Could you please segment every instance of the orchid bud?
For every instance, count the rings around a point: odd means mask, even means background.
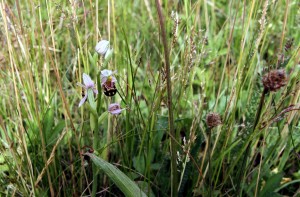
[[[100,40],[102,41],[98,42],[95,48],[95,49],[97,53],[103,56],[105,56],[108,50],[109,50],[109,45],[110,47],[109,41],[105,40]]]

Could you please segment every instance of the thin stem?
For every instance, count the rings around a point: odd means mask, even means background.
[[[98,116],[94,116],[94,114],[91,114],[92,117],[93,115],[93,119],[95,126],[95,130],[93,132],[93,146],[94,150],[97,150],[98,148],[98,143],[97,143],[99,138],[98,137],[99,133]],[[98,168],[93,162],[93,168],[92,166],[93,172],[93,178],[92,193],[92,197],[95,197],[97,192],[98,180]]]
[[[176,135],[174,129],[173,111],[172,106],[172,88],[170,72],[169,53],[167,41],[166,31],[165,26],[164,17],[162,13],[161,4],[160,6],[159,0],[156,0],[156,7],[158,14],[161,31],[162,39],[164,48],[165,64],[166,68],[167,86],[168,103],[169,121],[169,134],[175,138],[176,140]],[[177,176],[176,155],[176,143],[172,137],[171,138],[170,146],[171,152],[171,196],[177,196],[178,194],[178,181]]]
[[[212,180],[211,165],[211,128],[209,128],[207,129],[208,133],[208,165],[209,163],[208,170],[209,186],[209,197],[212,197]]]
[[[247,160],[248,160],[248,156],[250,152],[250,148],[252,143],[252,139],[248,144],[246,150],[246,151],[243,158],[241,168],[239,172],[238,177],[237,194],[241,193],[240,194],[239,196],[242,196],[241,183],[245,181],[243,179],[243,175],[247,172],[245,171]],[[268,91],[267,89],[264,89],[261,96],[260,102],[258,107],[258,111],[257,111],[254,123],[252,133],[254,132],[256,128],[259,121],[264,102],[265,96]]]

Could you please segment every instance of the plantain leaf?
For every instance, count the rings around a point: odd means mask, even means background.
[[[278,173],[273,175],[267,180],[265,185],[261,192],[259,193],[259,197],[265,197],[269,196],[271,197],[275,196],[276,193],[274,192],[280,185],[280,181],[282,180],[283,174],[284,173]]]
[[[132,181],[132,180],[116,167],[108,162],[100,158],[95,155],[90,153],[86,153],[85,155],[89,156],[95,164],[97,166],[102,169],[107,176],[113,181],[124,194],[125,196],[130,197],[138,197],[136,196],[143,197],[147,197],[147,195],[138,187],[136,183]]]

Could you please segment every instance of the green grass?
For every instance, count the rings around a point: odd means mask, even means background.
[[[161,29],[155,1],[146,0],[124,1],[68,1],[9,0],[1,1],[0,24],[0,87],[1,93],[0,114],[0,196],[128,196],[139,187],[148,196],[184,196],[300,196],[300,125],[299,121],[300,95],[300,17],[299,0],[242,1],[234,0],[173,1],[161,0],[165,27]],[[287,85],[276,92],[269,92],[261,99],[263,92],[262,78],[267,72],[277,68],[284,68],[288,76]],[[82,97],[82,88],[76,84],[82,82],[82,73],[88,73],[97,85],[99,93],[93,106],[93,98],[78,109],[78,104]],[[111,98],[106,97],[101,89],[99,72],[104,69],[116,70],[118,94]],[[95,45],[102,39],[109,40],[114,53],[108,62],[94,51]],[[209,129],[205,121],[209,112],[220,113],[223,125]],[[124,110],[118,117],[107,113],[108,104],[118,102]],[[82,154],[94,150],[92,160]],[[172,111],[167,103],[172,96]],[[169,59],[170,72],[167,71],[167,55]],[[103,170],[98,161],[109,168]],[[165,28],[166,36],[161,36]],[[166,44],[169,49],[165,55]],[[116,167],[106,164],[105,160]],[[134,182],[129,182],[128,177]]]

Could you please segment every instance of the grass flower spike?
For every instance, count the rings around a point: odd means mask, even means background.
[[[116,94],[117,90],[115,86],[115,82],[117,82],[116,78],[112,75],[117,72],[115,71],[113,71],[105,69],[106,70],[101,71],[101,76],[100,74],[101,82],[101,86],[103,90],[105,95],[108,96],[114,96]]]
[[[116,103],[112,103],[114,104],[110,104],[108,107],[108,112],[114,115],[118,115],[125,109],[121,109],[120,104]]]
[[[86,100],[88,96],[87,90],[88,91],[90,89],[92,89],[95,94],[98,94],[98,90],[96,89],[95,84],[90,77],[90,76],[84,73],[83,74],[83,79],[84,85],[79,83],[76,85],[78,85],[85,89],[86,90],[86,94],[85,95],[82,99],[79,104],[79,107],[83,105],[83,104]]]
[[[107,51],[109,51],[109,45],[110,47],[109,42],[110,41],[104,40],[100,40],[102,41],[98,42],[95,48],[96,52],[101,55],[104,56],[106,55]]]

